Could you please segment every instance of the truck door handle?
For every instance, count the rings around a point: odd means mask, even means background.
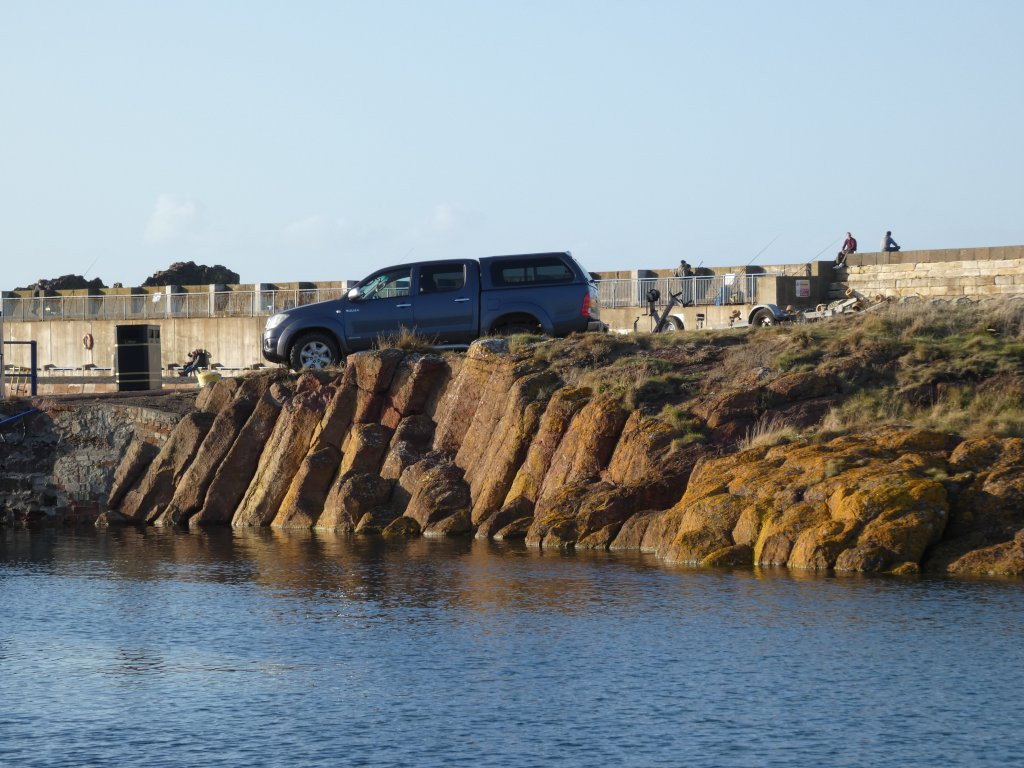
[[[463,298],[458,298],[454,299],[454,302],[458,303],[463,302],[468,302],[470,298],[466,297],[461,297]]]
[[[348,313],[355,313],[359,312],[359,309],[355,308],[356,309],[346,309],[345,312]]]
[[[407,308],[412,306],[412,304],[410,303],[403,303],[405,304],[400,304],[396,305],[396,308]]]

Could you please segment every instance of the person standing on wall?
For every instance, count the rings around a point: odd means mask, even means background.
[[[841,250],[837,255],[835,265],[836,267],[845,266],[847,257],[851,254],[857,252],[857,242],[850,232],[847,232],[845,241]]]
[[[887,231],[882,242],[881,251],[886,252],[895,252],[900,251],[900,247],[893,238],[891,231]]]

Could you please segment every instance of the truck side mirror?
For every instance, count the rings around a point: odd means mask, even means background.
[[[359,288],[354,287],[348,290],[347,297],[349,301],[358,301],[360,298]]]

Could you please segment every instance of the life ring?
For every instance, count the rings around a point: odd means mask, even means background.
[[[87,350],[92,350],[94,345],[94,339],[92,333],[86,333],[82,338],[83,347]]]

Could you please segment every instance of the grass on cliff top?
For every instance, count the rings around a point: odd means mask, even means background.
[[[670,334],[577,334],[564,339],[523,336],[510,338],[512,352],[544,365],[570,384],[617,396],[627,407],[641,409],[673,425],[682,440],[697,442],[707,437],[690,410],[697,400],[762,385],[791,372],[810,371],[835,373],[842,385],[841,403],[830,413],[820,430],[830,434],[882,424],[916,425],[968,435],[1024,436],[1024,299],[1014,298],[959,305],[942,303],[892,304],[867,312],[811,323],[744,330],[679,332]],[[747,437],[747,445],[793,438],[784,431],[759,422]]]

